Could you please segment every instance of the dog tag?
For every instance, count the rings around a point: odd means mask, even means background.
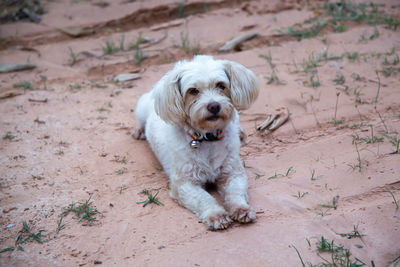
[[[191,148],[196,149],[200,147],[200,142],[197,140],[192,140],[190,143]]]

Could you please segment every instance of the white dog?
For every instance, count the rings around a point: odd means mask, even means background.
[[[225,229],[234,220],[244,223],[252,222],[256,217],[254,210],[248,204],[248,187],[247,176],[239,155],[240,149],[240,133],[241,129],[237,110],[248,109],[256,99],[259,91],[257,78],[253,72],[238,63],[225,60],[215,60],[210,56],[197,56],[191,61],[181,61],[159,81],[151,91],[143,95],[138,101],[136,109],[137,127],[134,133],[134,138],[147,140],[169,178],[171,197],[193,212],[212,230]],[[219,205],[216,199],[203,188],[206,183],[215,183],[223,201],[223,206]]]

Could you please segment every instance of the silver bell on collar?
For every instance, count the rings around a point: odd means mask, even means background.
[[[196,140],[192,140],[190,143],[190,147],[194,149],[196,149],[200,147],[200,141]]]

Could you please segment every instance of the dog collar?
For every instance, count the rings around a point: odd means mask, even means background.
[[[200,147],[201,142],[205,141],[212,142],[221,140],[223,137],[223,131],[218,129],[216,133],[207,133],[203,136],[202,134],[196,132],[192,134],[189,133],[189,134],[193,140],[191,140],[190,145],[191,148],[196,149]]]

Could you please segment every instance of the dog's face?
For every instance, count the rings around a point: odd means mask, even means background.
[[[182,72],[182,74],[179,85],[183,100],[183,109],[187,117],[187,122],[195,129],[202,132],[214,132],[219,129],[223,129],[230,120],[232,116],[233,108],[234,108],[230,98],[230,83],[229,78],[226,73],[221,67],[219,62],[211,61],[206,64],[200,64],[192,62],[193,66]]]
[[[161,80],[162,86],[158,86],[155,92],[155,108],[158,115],[164,120],[170,123],[185,125],[185,124],[202,133],[211,132],[218,130],[222,130],[231,119],[234,108],[239,109],[246,109],[254,102],[258,95],[258,83],[254,73],[237,63],[224,60],[215,60],[209,56],[197,56],[193,61],[187,62],[185,61],[177,63],[173,70],[166,74]]]

